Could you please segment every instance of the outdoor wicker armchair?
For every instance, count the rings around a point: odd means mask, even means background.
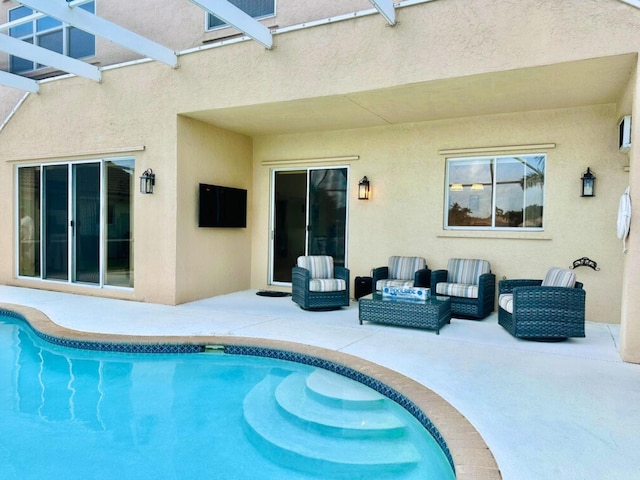
[[[388,261],[388,266],[374,268],[372,272],[372,287],[377,291],[381,291],[386,287],[429,287],[430,277],[431,272],[428,268],[425,259],[421,257],[391,256]]]
[[[496,279],[495,274],[491,273],[491,265],[487,260],[475,259],[452,258],[448,262],[448,270],[434,270],[431,275],[431,294],[450,296],[452,315],[463,318],[482,319],[495,310],[495,293]]]
[[[585,303],[586,295],[582,283],[575,281],[575,275],[572,271],[555,268],[550,268],[544,280],[531,280],[525,279],[503,280],[499,282],[499,307],[498,322],[514,337],[532,340],[545,341],[563,341],[570,337],[585,337]],[[556,276],[555,282],[549,277]],[[564,278],[564,282],[557,281]]]
[[[332,256],[300,256],[297,260],[297,265],[292,268],[292,300],[305,310],[324,310],[335,309],[349,305],[350,298],[349,279],[350,272],[347,268],[340,266],[334,266]]]

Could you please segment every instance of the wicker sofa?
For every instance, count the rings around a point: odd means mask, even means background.
[[[297,265],[292,268],[292,300],[302,308],[308,310],[326,310],[335,309],[349,305],[350,292],[349,287],[349,270],[341,266],[334,266],[332,256],[300,256],[297,260]]]
[[[499,308],[498,321],[513,337],[541,341],[563,341],[570,337],[585,337],[585,303],[586,295],[582,283],[575,281],[575,274],[568,270],[550,268],[544,280],[517,279],[499,281]]]
[[[386,287],[429,287],[430,277],[431,272],[428,268],[425,259],[421,257],[395,256],[390,256],[388,262],[387,266],[374,268],[372,272],[372,288],[377,291],[381,291]]]
[[[451,298],[451,308],[453,316],[474,319],[483,319],[495,310],[495,295],[496,279],[495,274],[491,273],[491,266],[488,260],[453,258],[448,261],[448,268],[444,270],[434,270],[431,275],[431,290],[432,294],[448,296]]]

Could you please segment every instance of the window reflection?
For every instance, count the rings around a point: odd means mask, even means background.
[[[543,228],[543,222],[545,162],[546,155],[526,155],[522,156],[488,157],[459,159],[449,159],[447,163],[447,174],[448,180],[447,197],[448,211],[445,227],[490,228]]]

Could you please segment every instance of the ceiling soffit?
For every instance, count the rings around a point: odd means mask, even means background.
[[[636,53],[559,64],[432,81],[339,95],[182,113],[189,117],[249,136],[254,136],[361,128],[506,113],[565,108],[614,103],[619,100],[631,77],[637,61]]]

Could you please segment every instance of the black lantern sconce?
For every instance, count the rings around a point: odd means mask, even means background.
[[[368,200],[370,197],[370,183],[365,175],[360,181],[358,185],[358,199],[361,200]]]
[[[149,169],[145,170],[140,177],[140,194],[152,194],[155,183],[155,175],[150,167]]]
[[[581,197],[591,197],[595,196],[595,183],[596,177],[591,171],[589,167],[588,167],[586,172],[583,175],[581,179],[582,181],[582,192]]]

